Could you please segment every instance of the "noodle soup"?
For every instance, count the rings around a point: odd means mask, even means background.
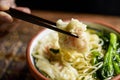
[[[73,19],[69,22],[65,22],[61,20],[56,21],[58,29],[59,28],[70,32],[73,34],[76,34],[80,37],[78,38],[74,38],[70,36],[60,33],[47,29],[42,32],[42,34],[38,35],[38,37],[34,39],[32,46],[30,50],[31,55],[31,59],[33,59],[32,65],[33,64],[34,64],[36,69],[46,77],[46,79],[53,80],[100,80],[107,79],[107,80],[111,79],[115,76],[119,74],[120,74],[119,70],[120,66],[119,67],[120,53],[120,47],[119,32],[116,32],[111,28],[104,27],[103,25],[92,23],[85,22],[81,22],[75,19]]]

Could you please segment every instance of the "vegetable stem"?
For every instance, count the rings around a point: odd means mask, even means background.
[[[120,74],[120,69],[118,63],[114,61],[113,64],[116,75]]]
[[[114,75],[114,71],[113,62],[112,63],[113,59],[113,53],[114,53],[116,49],[117,37],[114,33],[110,33],[110,41],[108,49],[104,58],[104,61],[102,70],[102,74],[103,78],[108,78],[113,76]]]

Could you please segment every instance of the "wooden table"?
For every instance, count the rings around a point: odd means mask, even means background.
[[[30,73],[26,64],[26,49],[27,45],[30,40],[35,34],[39,32],[39,30],[43,29],[43,27],[40,27],[27,22],[15,20],[13,23],[4,23],[0,22],[0,80],[34,80],[34,79],[30,74]],[[78,19],[82,21],[83,20],[97,20],[109,23],[110,24],[115,26],[116,27],[120,28],[120,17],[118,16],[103,15],[93,14],[76,13],[64,12],[46,11],[44,11],[32,10],[32,14],[39,16],[46,19],[51,20],[55,22],[59,19],[68,20],[72,18]]]

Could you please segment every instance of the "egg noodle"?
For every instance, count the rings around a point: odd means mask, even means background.
[[[58,20],[57,23],[57,27],[64,30],[68,31],[79,36],[79,38],[74,38],[61,33],[54,32],[54,33],[44,37],[44,39],[41,39],[36,46],[32,54],[35,59],[35,63],[37,68],[41,71],[45,73],[50,80],[100,80],[93,77],[93,76],[95,72],[99,69],[100,69],[103,64],[103,62],[100,62],[94,65],[92,64],[93,56],[93,52],[98,51],[100,54],[102,58],[104,55],[104,51],[102,48],[103,43],[102,39],[99,38],[95,31],[87,29],[87,25],[86,25],[79,21],[75,19],[73,19],[69,22],[63,22],[62,20]]]

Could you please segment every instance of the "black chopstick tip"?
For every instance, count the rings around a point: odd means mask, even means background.
[[[77,35],[72,35],[74,36],[72,37],[79,38],[79,36]]]
[[[71,36],[77,38],[79,38],[79,36],[75,34],[68,34]]]
[[[75,35],[76,38],[79,38],[79,36]]]

